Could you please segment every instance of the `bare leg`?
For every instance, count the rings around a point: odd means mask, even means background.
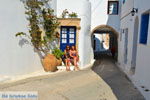
[[[79,70],[79,68],[77,64],[77,58],[75,56],[74,61],[75,70]]]
[[[70,63],[69,59],[66,59],[65,63],[66,61],[66,70],[69,71],[70,71]]]

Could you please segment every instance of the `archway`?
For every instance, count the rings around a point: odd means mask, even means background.
[[[133,74],[135,73],[136,65],[137,49],[138,38],[139,26],[139,21],[138,17],[135,18],[134,27],[133,40],[133,44],[132,53],[132,57],[131,70]]]
[[[91,36],[92,42],[93,51],[94,55],[94,59],[98,59],[102,57],[104,56],[102,55],[107,55],[112,56],[116,61],[118,57],[118,35],[119,35],[117,31],[111,27],[107,25],[100,25],[93,29]]]

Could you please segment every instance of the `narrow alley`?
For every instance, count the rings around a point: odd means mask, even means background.
[[[118,99],[119,100],[145,100],[144,98],[136,88],[131,82],[125,74],[121,71],[120,70],[116,65],[115,62],[116,61],[111,58],[113,57],[108,56],[105,54],[101,56],[97,56],[100,57],[95,59],[97,59],[94,64],[92,68],[92,70],[98,74],[112,89],[114,93]]]

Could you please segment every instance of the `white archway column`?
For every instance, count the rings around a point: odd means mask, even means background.
[[[93,51],[92,53],[91,37],[90,32],[91,34],[91,2],[90,4],[89,0],[84,0],[83,2],[81,20],[81,31],[79,35],[79,49],[80,63],[80,67],[83,68],[90,64],[92,59],[92,55]]]

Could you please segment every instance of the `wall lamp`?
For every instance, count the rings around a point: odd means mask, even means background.
[[[131,15],[134,16],[136,12],[137,13],[138,13],[138,9],[137,8],[133,8],[131,12]]]

